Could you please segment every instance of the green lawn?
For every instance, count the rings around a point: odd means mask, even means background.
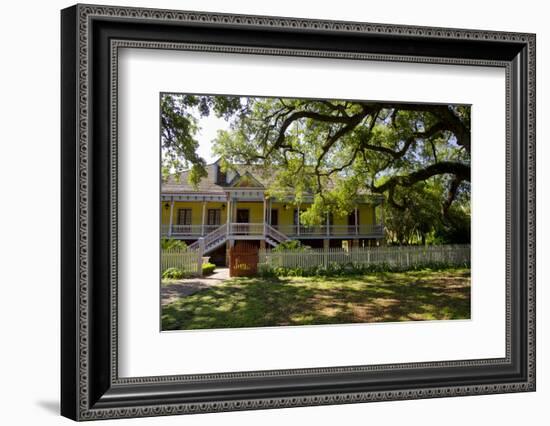
[[[425,320],[470,319],[470,269],[448,269],[440,271],[425,270],[396,273],[372,273],[356,276],[336,277],[234,278],[216,287],[182,297],[162,308],[162,330],[171,330],[225,328],[352,323]]]

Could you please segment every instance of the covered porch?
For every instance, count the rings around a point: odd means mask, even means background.
[[[161,200],[162,210],[161,236],[185,240],[197,240],[208,235],[224,233],[227,239],[236,240],[265,240],[272,232],[283,235],[290,239],[353,239],[364,238],[376,239],[384,237],[384,226],[383,209],[376,209],[377,204],[359,204],[348,217],[333,217],[327,213],[325,223],[314,226],[306,226],[299,223],[300,212],[305,209],[312,200],[307,200],[300,206],[291,205],[291,200],[279,200],[266,197],[264,190],[256,190],[228,188],[227,192],[215,194],[162,194]]]

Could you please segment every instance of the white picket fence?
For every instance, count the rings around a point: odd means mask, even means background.
[[[470,245],[441,245],[437,246],[393,246],[354,248],[348,250],[340,248],[318,249],[311,249],[300,252],[290,251],[278,252],[270,250],[260,250],[259,270],[279,267],[288,268],[310,268],[335,264],[346,265],[365,266],[383,264],[394,267],[412,267],[416,265],[440,263],[455,265],[462,265],[470,262]]]
[[[161,250],[161,272],[163,272],[167,269],[173,267],[181,269],[190,274],[201,274],[201,269],[202,258],[198,250],[178,249]]]

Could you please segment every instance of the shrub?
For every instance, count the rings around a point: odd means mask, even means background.
[[[185,277],[187,275],[185,271],[182,269],[174,267],[171,267],[167,269],[162,273],[162,279],[181,279]]]
[[[300,252],[305,251],[311,249],[311,247],[306,245],[304,245],[298,240],[290,240],[281,243],[276,246],[272,251],[275,252],[287,252],[285,251]]]
[[[187,244],[183,241],[171,238],[161,238],[160,244],[162,250],[167,250],[176,249],[183,250],[187,249]]]
[[[216,267],[216,265],[211,263],[205,263],[203,264],[202,265],[202,274],[204,275],[208,275],[213,273]]]
[[[320,265],[309,267],[280,267],[276,266],[272,267],[267,266],[263,266],[260,272],[265,277],[296,276],[300,276],[304,277],[309,276],[348,276],[378,272],[392,272],[415,271],[427,269],[432,270],[442,270],[450,268],[469,268],[470,264],[466,262],[462,264],[439,262],[427,262],[408,266],[410,267],[392,265],[384,263],[372,264],[371,265],[351,262],[342,264],[338,263],[330,263],[326,265]]]

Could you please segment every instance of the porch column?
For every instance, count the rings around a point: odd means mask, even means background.
[[[174,204],[174,200],[172,196],[171,199],[171,205],[170,212],[169,225],[168,236],[171,237],[172,233],[173,216]]]
[[[263,208],[263,229],[264,239],[267,233],[267,227],[266,225],[267,221],[266,216],[267,218],[267,199],[264,193]],[[265,245],[265,241],[264,241],[264,245]]]
[[[385,241],[384,234],[385,236],[384,221],[384,201],[385,201],[384,199],[381,203],[379,208],[381,209],[381,217],[382,235],[383,235],[382,238],[374,240],[380,245],[385,245]]]
[[[205,224],[206,206],[206,202],[203,198],[202,209],[202,220],[201,231],[201,235],[204,236],[205,234]]]
[[[297,230],[297,234],[299,237],[300,233],[300,205],[298,205],[297,209],[296,207],[297,215],[296,222]]]
[[[330,234],[330,215],[328,211],[326,214],[326,236],[329,236]],[[327,241],[329,240],[324,240]]]
[[[228,195],[227,205],[226,220],[226,233],[228,237],[230,233],[231,214],[232,208],[232,206],[231,197],[232,196]]]
[[[272,200],[273,199],[269,198],[268,203],[268,221],[269,225],[272,225]]]
[[[232,201],[232,209],[231,220],[232,222],[236,222],[237,220],[237,199],[236,197],[233,203]]]
[[[327,266],[328,265],[330,246],[330,240],[328,239],[324,239],[323,242],[323,262],[324,266]]]
[[[354,211],[355,217],[355,235],[358,235],[358,210],[356,206],[355,208],[355,213]]]

